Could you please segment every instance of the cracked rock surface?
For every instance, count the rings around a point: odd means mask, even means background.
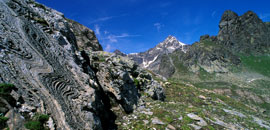
[[[115,116],[111,110],[111,101],[108,92],[114,95],[126,112],[131,112],[135,109],[140,97],[140,92],[135,86],[133,81],[125,68],[117,68],[110,65],[100,66],[97,68],[92,68],[88,55],[84,52],[102,51],[102,47],[98,42],[93,31],[71,20],[66,19],[62,13],[30,0],[0,0],[0,81],[3,83],[10,83],[16,85],[16,91],[12,93],[15,104],[0,100],[6,105],[0,108],[2,113],[10,119],[8,124],[11,129],[24,129],[24,122],[35,113],[43,113],[50,116],[49,125],[51,129],[61,129],[65,130],[80,129],[116,129],[116,125],[114,124]],[[121,72],[113,73],[117,75],[105,75],[111,67],[112,70],[122,70]],[[113,61],[114,64],[121,64],[120,61]],[[163,93],[161,92],[152,91],[157,94]]]

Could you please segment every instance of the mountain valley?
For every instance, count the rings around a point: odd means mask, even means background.
[[[212,130],[229,129],[234,130],[247,129],[270,130],[270,23],[264,22],[254,12],[249,11],[240,16],[232,11],[225,11],[221,18],[219,25],[219,33],[215,36],[204,35],[199,38],[201,40],[190,45],[178,41],[176,37],[170,35],[166,39],[147,51],[138,53],[124,54],[120,50],[116,50],[112,53],[104,51],[94,31],[75,21],[67,18],[62,13],[31,0],[0,0],[0,116],[0,129],[7,130],[112,130],[121,129],[125,130]]]

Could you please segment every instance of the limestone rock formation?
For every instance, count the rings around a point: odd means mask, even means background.
[[[49,125],[52,129],[61,129],[65,130],[78,129],[116,129],[114,122],[116,117],[111,110],[111,105],[109,92],[119,99],[119,104],[128,112],[132,112],[140,95],[138,89],[134,87],[134,83],[127,72],[127,68],[121,68],[122,66],[115,67],[114,64],[121,64],[121,61],[116,60],[108,64],[101,64],[95,68],[92,68],[94,63],[90,62],[89,53],[98,50],[102,50],[101,46],[91,30],[71,20],[66,19],[63,14],[31,0],[0,0],[0,81],[3,83],[9,83],[14,84],[17,90],[12,93],[15,103],[14,105],[1,100],[0,102],[13,107],[4,107],[3,111],[0,105],[2,114],[9,118],[9,127],[12,129],[24,129],[24,123],[30,119],[36,113],[42,113],[50,116]],[[158,88],[153,90],[154,95],[161,99],[159,95],[163,95],[163,88]],[[109,69],[114,70],[112,75],[107,75]],[[150,84],[155,87],[160,84]]]

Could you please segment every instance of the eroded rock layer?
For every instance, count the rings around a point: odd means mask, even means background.
[[[109,93],[114,93],[114,90],[107,90],[103,80],[105,78],[103,73],[113,66],[99,66],[95,71],[91,68],[88,55],[84,51],[90,52],[102,49],[92,30],[89,29],[73,21],[66,19],[61,13],[30,0],[2,0],[0,3],[0,58],[0,81],[4,83],[11,83],[15,85],[17,90],[13,92],[13,97],[17,97],[16,104],[11,107],[3,114],[9,117],[8,125],[12,129],[24,129],[24,122],[35,113],[41,113],[48,114],[51,118],[49,127],[52,129],[61,129],[65,130],[78,129],[115,129],[114,122],[115,117],[110,109],[111,105]],[[121,98],[121,103],[119,103],[126,111],[131,112],[130,108],[136,108],[136,104],[129,104],[135,100],[139,99],[139,90],[133,87],[134,83],[125,77],[125,73],[120,75],[123,77],[115,80],[113,76],[105,82],[116,81],[124,84],[113,84],[113,87],[119,89],[116,94],[123,95],[127,95],[131,92],[135,94],[135,99],[128,96]],[[163,90],[158,93],[163,93]]]

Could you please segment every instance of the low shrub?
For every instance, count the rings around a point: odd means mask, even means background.
[[[15,90],[15,86],[12,84],[0,83],[0,93],[10,93],[14,88]]]
[[[49,120],[49,115],[42,114],[38,116],[38,121],[41,121],[39,122],[44,123]]]
[[[28,121],[25,125],[26,128],[32,130],[42,130],[46,129],[44,127],[44,124],[47,123],[45,122],[49,120],[49,115],[43,114],[35,114],[35,116],[31,119],[33,120]]]
[[[31,121],[27,122],[24,126],[28,129],[33,130],[43,130],[44,128],[42,123],[38,121]]]
[[[0,116],[0,129],[2,129],[6,127],[6,122],[7,122],[9,118],[2,116]]]

